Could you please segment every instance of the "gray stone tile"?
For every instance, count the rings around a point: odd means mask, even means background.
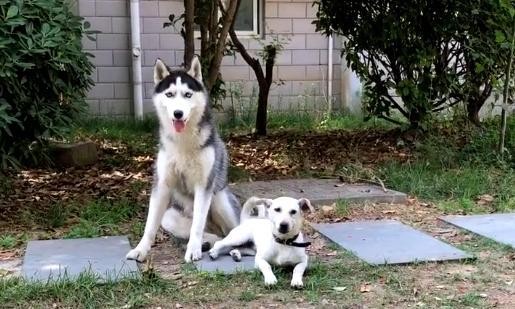
[[[403,264],[419,262],[430,262],[450,260],[460,260],[473,258],[473,256],[439,240],[394,220],[380,220],[376,221],[363,221],[329,224],[313,224],[313,227],[323,235],[366,262],[373,265],[396,264]]]
[[[374,202],[399,203],[405,203],[407,198],[406,194],[388,189],[386,193],[380,187],[376,186],[361,184],[343,184],[334,179],[292,179],[290,180],[261,181],[242,183],[231,185],[234,193],[243,201],[252,196],[275,198],[281,196],[288,196],[296,198],[308,198],[313,204],[318,205],[329,204],[339,200],[345,200],[351,202],[363,202],[367,201]]]
[[[38,281],[54,280],[65,277],[70,278],[74,278],[82,272],[91,272],[98,276],[100,281],[107,280],[115,280],[120,279],[126,276],[134,276],[140,273],[135,261],[126,260],[125,255],[131,248],[127,236],[115,236],[113,237],[105,237],[85,239],[71,239],[30,241],[27,246],[23,262],[22,271],[23,275],[26,279]]]
[[[241,261],[237,262],[233,261],[232,257],[228,255],[223,255],[219,257],[215,260],[212,260],[205,252],[203,257],[200,261],[194,262],[196,268],[201,271],[212,272],[220,272],[226,274],[231,274],[239,272],[252,271],[254,270],[254,256],[243,256]]]
[[[474,233],[491,239],[497,242],[508,245],[515,248],[515,213],[506,213],[502,214],[475,215],[459,216],[446,216],[439,218],[442,220],[456,226],[467,230]]]

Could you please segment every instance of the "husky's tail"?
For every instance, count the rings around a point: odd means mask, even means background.
[[[240,218],[240,222],[242,222],[252,217],[265,218],[266,216],[266,209],[267,199],[263,199],[253,196],[248,199],[244,204],[241,211]],[[257,212],[257,216],[253,214]]]

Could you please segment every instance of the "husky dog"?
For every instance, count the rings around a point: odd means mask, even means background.
[[[243,251],[236,249],[230,251],[231,256],[238,262],[241,258],[241,254],[250,255],[255,255],[255,267],[261,271],[266,285],[274,285],[277,280],[271,269],[270,264],[282,266],[294,266],[291,287],[299,288],[303,286],[302,278],[308,263],[308,257],[304,249],[311,244],[305,241],[301,231],[303,218],[300,210],[314,210],[309,200],[304,198],[296,199],[289,197],[282,197],[275,199],[263,199],[252,197],[245,202],[241,214],[241,223],[235,228],[223,239],[215,243],[209,252],[210,258],[215,259],[222,253],[226,253],[228,249],[252,242],[255,247],[255,252],[247,250]],[[258,211],[258,217],[251,217],[250,215],[256,207]]]
[[[153,100],[160,123],[160,147],[157,157],[153,188],[150,199],[148,216],[143,236],[138,245],[127,254],[127,258],[144,261],[154,241],[159,225],[178,238],[188,239],[184,261],[189,262],[201,259],[203,247],[207,251],[215,241],[226,235],[238,224],[240,211],[239,200],[228,190],[227,181],[228,155],[224,144],[213,125],[207,92],[203,84],[199,59],[195,56],[189,70],[170,70],[163,61],[157,59],[154,68],[154,76],[155,88]]]

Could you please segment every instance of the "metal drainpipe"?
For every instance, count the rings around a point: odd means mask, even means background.
[[[140,23],[139,0],[131,0],[130,5],[131,33],[132,57],[132,72],[134,115],[135,119],[139,120],[143,119],[143,105],[142,82],[141,55],[140,30]]]
[[[327,88],[328,106],[328,116],[330,116],[332,112],[333,104],[332,92],[333,90],[333,36],[329,34],[328,39],[328,78],[327,76],[328,82]]]

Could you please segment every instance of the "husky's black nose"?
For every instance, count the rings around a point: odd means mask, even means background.
[[[286,223],[280,223],[278,231],[279,231],[279,232],[284,234],[288,232],[289,225]]]
[[[179,110],[175,110],[173,114],[176,119],[179,120],[183,117],[183,111]]]

